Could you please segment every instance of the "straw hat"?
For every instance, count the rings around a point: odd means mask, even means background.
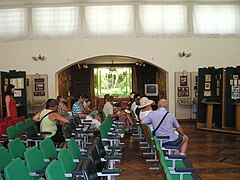
[[[152,104],[153,102],[154,101],[150,100],[146,97],[142,97],[140,100],[140,103],[139,108],[142,108]]]

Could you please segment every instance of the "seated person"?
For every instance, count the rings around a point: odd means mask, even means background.
[[[139,116],[140,108],[137,107],[141,104],[140,103],[141,95],[139,94],[135,94],[134,97],[134,101],[131,106],[131,110],[132,110],[136,118],[137,117]]]
[[[161,125],[156,131],[156,136],[168,136],[171,138],[168,140],[163,140],[163,147],[164,145],[175,146],[179,146],[180,148],[180,155],[185,155],[187,148],[188,142],[188,138],[179,124],[177,120],[173,114],[167,112],[167,100],[165,99],[160,99],[158,103],[158,109],[148,113],[148,115],[140,122],[143,124],[152,124],[154,129],[155,130],[158,126],[160,122],[163,118],[166,114],[166,116]],[[175,127],[179,135],[175,133]]]
[[[139,106],[140,110],[139,115],[139,119],[140,121],[145,118],[148,114],[148,113],[152,111],[152,106],[151,106],[153,103],[153,101],[148,99],[147,97],[142,97],[140,100],[140,104]],[[151,131],[153,131],[153,129],[152,124],[147,125],[150,127]]]
[[[69,120],[64,117],[57,112],[58,102],[56,99],[48,99],[46,103],[46,108],[43,110],[35,114],[32,118],[35,121],[39,121],[40,123],[40,132],[50,132],[53,134],[44,136],[46,137],[50,137],[51,138],[53,142],[64,145],[65,141],[64,137],[63,136],[62,128],[60,127],[69,122]],[[57,126],[60,125],[62,125],[61,126]]]
[[[77,95],[75,100],[76,100],[74,104],[73,103],[72,111],[74,116],[78,116],[81,119],[87,119],[85,118],[92,120],[91,127],[99,129],[99,127],[101,124],[101,122],[91,116],[90,116],[85,113],[84,112],[83,101],[84,101],[82,96],[81,95]]]
[[[105,113],[106,117],[109,115],[111,115],[113,117],[119,117],[117,118],[125,120],[125,125],[128,127],[126,128],[131,128],[131,127],[133,124],[130,114],[124,112],[120,106],[120,104],[117,104],[117,107],[114,108],[113,105],[113,98],[112,96],[108,96],[107,98],[107,102],[104,104],[103,111]]]
[[[69,110],[66,105],[65,102],[66,102],[64,98],[62,96],[58,96],[57,99],[58,103],[58,107],[57,109],[58,113],[70,120],[73,118],[68,111],[69,111]]]
[[[83,101],[84,112],[92,115],[96,115],[99,113],[97,112],[95,106],[93,109],[91,106],[91,102],[88,97],[89,96],[85,95],[83,97],[84,103]]]

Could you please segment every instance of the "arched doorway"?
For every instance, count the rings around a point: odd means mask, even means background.
[[[64,96],[73,96],[81,94],[89,96],[95,105],[97,96],[94,91],[94,68],[105,67],[113,70],[117,67],[130,67],[132,70],[132,87],[131,91],[134,91],[140,94],[144,94],[144,84],[158,84],[158,97],[150,97],[156,101],[161,98],[166,98],[167,94],[167,72],[161,68],[154,65],[146,61],[137,58],[125,56],[111,55],[107,55],[105,56],[99,56],[85,59],[77,62],[68,67],[66,67],[60,71],[56,74],[58,83],[58,94]]]

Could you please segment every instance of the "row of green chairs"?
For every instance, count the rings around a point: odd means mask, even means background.
[[[18,138],[16,138],[16,139],[10,142],[8,147],[11,155],[8,154],[7,150],[3,147],[0,148],[0,156],[1,160],[0,163],[0,167],[1,175],[3,175],[3,171],[6,166],[12,162],[12,158],[14,162],[16,159],[20,159],[24,160],[27,168],[28,172],[32,179],[38,178],[43,175],[48,164],[54,159],[59,159],[59,161],[63,161],[67,158],[72,164],[72,165],[71,169],[75,163],[74,162],[73,158],[78,160],[79,163],[82,158],[81,153],[77,143],[72,139],[68,142],[68,146],[67,155],[66,154],[66,149],[62,149],[58,154],[54,144],[50,138],[47,138],[41,142],[39,146],[40,150],[36,147],[36,146],[26,150],[26,149],[22,141]],[[68,175],[68,163],[64,172]],[[24,177],[24,179],[26,175],[21,176],[21,172],[18,177]]]
[[[177,180],[186,179],[200,179],[200,178],[195,171],[191,163],[186,157],[187,156],[179,156],[171,155],[170,151],[172,151],[176,149],[176,147],[162,147],[160,142],[162,140],[157,138],[164,138],[162,137],[157,137],[153,136],[150,128],[146,125],[140,124],[143,133],[148,144],[148,149],[149,147],[151,151],[152,152],[148,154],[152,154],[154,155],[154,159],[147,159],[146,161],[150,162],[152,161],[159,162],[159,166],[157,167],[151,167],[150,170],[152,169],[157,170],[161,169],[163,173],[164,177],[164,179],[179,179]],[[168,150],[167,156],[164,155],[163,150]]]
[[[102,140],[104,144],[104,146],[120,146],[120,144],[124,144],[120,142],[120,137],[124,132],[124,128],[122,127],[119,128],[117,123],[115,123],[110,115],[108,115],[106,119],[104,121],[100,126],[100,132]]]
[[[26,134],[26,129],[32,126],[34,126],[34,123],[32,119],[30,118],[27,119],[23,121],[21,121],[15,124],[15,127],[14,125],[10,126],[7,129],[6,127],[6,131],[8,136],[9,141],[10,141],[16,138],[17,137],[21,137]]]
[[[170,156],[167,158],[165,157],[158,139],[156,138],[158,137],[153,137],[153,139],[158,157],[159,159],[159,167],[162,173],[163,177],[164,180],[201,180],[201,178],[196,172],[192,165],[188,165],[184,162],[189,162],[187,161],[183,161],[186,160],[186,157],[176,156],[177,157],[171,156]]]

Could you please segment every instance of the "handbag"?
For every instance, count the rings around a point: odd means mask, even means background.
[[[155,130],[153,130],[152,134],[154,137],[157,130],[158,130],[162,123],[165,118],[169,112],[166,112],[164,116],[163,117]]]

